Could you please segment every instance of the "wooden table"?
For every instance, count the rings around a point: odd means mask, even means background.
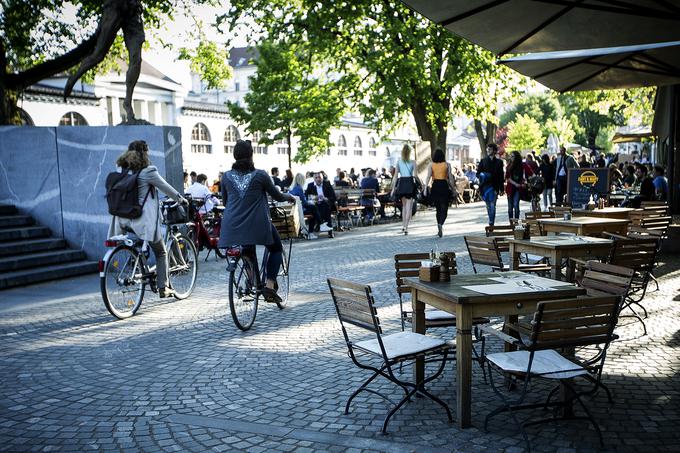
[[[604,218],[625,219],[629,219],[629,213],[636,210],[633,208],[609,207],[605,207],[607,208],[593,210],[577,209],[572,210],[572,213],[581,216]]]
[[[570,233],[582,236],[599,236],[604,232],[608,232],[623,235],[627,235],[627,227],[631,220],[623,219],[588,217],[577,217],[570,220],[565,220],[557,218],[553,218],[537,219],[544,234],[551,233]]]
[[[461,428],[471,427],[472,347],[472,321],[473,317],[505,316],[507,321],[516,322],[518,314],[531,314],[535,311],[537,302],[541,301],[575,297],[584,294],[585,290],[572,285],[555,287],[551,290],[535,291],[522,288],[500,294],[487,294],[466,288],[465,286],[488,284],[502,284],[490,279],[502,277],[532,279],[531,275],[516,271],[502,273],[470,274],[451,276],[451,282],[422,282],[417,278],[405,278],[404,283],[412,288],[413,332],[425,334],[425,323],[424,310],[426,304],[456,315],[457,328],[456,345],[457,424]],[[416,381],[422,380],[424,373],[424,364],[421,360],[416,361],[414,372]]]
[[[519,259],[521,252],[550,258],[551,268],[551,278],[557,280],[564,280],[561,265],[563,259],[571,257],[577,258],[608,257],[614,240],[584,236],[540,236],[525,240],[509,239],[511,264],[510,265],[511,270],[519,269]]]

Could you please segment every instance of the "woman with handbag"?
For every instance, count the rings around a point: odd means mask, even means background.
[[[391,193],[392,197],[398,196],[401,200],[402,204],[402,234],[408,235],[408,226],[412,217],[413,213],[412,209],[414,204],[417,191],[415,179],[415,162],[410,159],[411,149],[409,145],[405,144],[402,149],[401,159],[397,164],[396,173],[397,181]]]
[[[512,222],[512,219],[520,219],[519,203],[522,190],[526,191],[526,181],[524,168],[521,155],[518,151],[513,151],[511,154],[509,163],[506,170],[506,193],[508,201],[508,205],[509,221]]]
[[[455,183],[450,165],[446,162],[444,152],[437,147],[432,158],[432,163],[429,167],[427,177],[425,184],[425,195],[429,197],[429,201],[436,209],[436,216],[438,232],[438,236],[442,238],[443,232],[443,225],[446,220],[451,199],[454,195],[454,191]],[[431,178],[432,180],[432,186],[429,190],[429,184]]]

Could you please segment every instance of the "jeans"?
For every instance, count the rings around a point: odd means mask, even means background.
[[[549,206],[553,205],[553,188],[545,188],[543,192],[543,200],[544,208],[547,210]]]
[[[519,207],[520,197],[520,193],[518,189],[515,189],[512,194],[513,195],[508,194],[508,210],[509,220],[515,219],[519,219],[520,214]]]
[[[558,176],[556,180],[555,189],[555,197],[556,195],[555,203],[564,203],[564,196],[566,195],[567,187],[567,176]]]
[[[265,245],[265,246],[268,251],[268,257],[267,262],[262,264],[265,266],[265,279],[271,279],[275,280],[278,273],[283,262],[283,248],[281,240],[277,230],[272,223],[271,228],[273,239],[273,243]],[[251,245],[243,247],[244,253],[256,258],[256,251],[255,246]]]
[[[496,204],[498,195],[499,194],[495,193],[494,194],[489,200],[485,200],[486,207],[489,221],[489,225],[494,225],[496,213]]]

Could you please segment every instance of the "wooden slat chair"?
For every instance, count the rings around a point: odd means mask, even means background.
[[[498,242],[499,238],[495,237],[473,236],[464,236],[464,238],[472,265],[474,273],[478,273],[477,265],[485,265],[491,267],[492,271],[509,271],[511,266],[503,263]],[[533,272],[541,274],[545,274],[549,273],[551,269],[549,264],[528,264],[520,263],[518,270],[525,272]]]
[[[500,390],[505,386],[495,384],[492,375],[490,380],[493,390],[503,401],[502,405],[487,415],[484,427],[486,431],[489,419],[501,413],[508,412],[521,431],[529,451],[531,447],[525,426],[566,419],[581,419],[590,421],[598,434],[602,447],[603,439],[599,426],[581,397],[593,393],[599,386],[608,347],[613,339],[620,302],[619,298],[614,296],[599,296],[544,302],[539,302],[531,324],[527,327],[514,326],[514,330],[527,336],[527,341],[497,331],[498,336],[517,347],[518,351],[493,353],[486,356],[489,373],[496,371],[505,378],[512,376],[523,380],[521,392],[507,395]],[[555,392],[551,390],[547,402],[534,404],[526,403],[526,397],[531,384],[535,379],[546,379],[559,383],[568,389],[566,401],[550,401]],[[564,412],[561,418],[553,416],[543,419],[520,422],[517,416],[518,410],[554,407],[570,407],[576,401],[585,412],[585,416],[577,416],[570,412]],[[573,386],[572,379],[583,378],[595,384],[593,388],[584,390]],[[557,350],[579,352],[567,356],[560,354]],[[584,351],[593,355],[586,357]]]
[[[645,209],[646,208],[665,208],[667,214],[669,206],[667,202],[663,201],[641,201],[641,208]]]
[[[571,206],[560,206],[554,205],[549,207],[549,212],[552,212],[556,218],[563,218],[563,217],[565,213],[569,213],[573,212]]]
[[[652,217],[641,219],[636,225],[647,230],[651,230],[655,231],[660,234],[661,238],[666,238],[668,230],[672,220],[672,217],[668,216],[661,216],[657,217]]]
[[[375,189],[361,189],[361,194],[359,200],[360,205],[364,207],[362,223],[367,224],[373,225],[377,213],[376,210],[376,205],[377,197]]]
[[[630,212],[628,216],[631,221],[631,225],[640,225],[643,221],[651,219],[659,218],[663,217],[664,218],[668,216],[668,207],[649,207],[647,208],[637,209]]]
[[[386,434],[389,421],[396,411],[416,394],[427,397],[444,408],[449,421],[452,421],[452,415],[446,403],[425,389],[425,385],[438,377],[444,369],[448,353],[453,346],[443,340],[407,331],[384,335],[374,304],[374,299],[370,286],[337,279],[329,278],[327,282],[331,293],[348,351],[349,356],[357,367],[374,372],[350,396],[344,409],[347,415],[352,401],[362,391],[370,392],[390,401],[385,395],[367,387],[376,377],[381,376],[399,386],[405,395],[388,413],[383,423],[382,434]],[[405,362],[412,363],[417,358],[423,358],[427,362],[441,362],[436,371],[419,382],[407,381],[397,377],[393,368]],[[363,332],[369,331],[374,335],[373,339],[356,341],[349,337],[355,338],[356,331]],[[403,376],[408,376],[413,374],[404,372]],[[375,365],[377,359],[381,364]]]
[[[536,220],[547,218],[555,218],[555,212],[543,211],[539,211],[535,212],[525,212],[525,223],[529,228],[531,236],[538,236],[543,235],[543,232],[539,222]]]
[[[418,277],[419,273],[420,264],[422,260],[428,260],[430,257],[429,253],[424,252],[422,253],[400,254],[394,255],[395,265],[396,288],[399,299],[402,331],[404,331],[406,324],[412,322],[412,311],[404,308],[404,298],[406,294],[411,295],[411,289],[405,284],[403,279],[407,277]],[[425,330],[440,327],[456,327],[456,316],[443,310],[433,309],[427,309],[425,312]],[[484,371],[480,357],[484,355],[485,339],[481,334],[478,328],[479,325],[488,324],[490,320],[484,317],[478,317],[472,319],[474,338],[473,343],[480,343],[481,350],[478,354],[475,348],[473,350],[475,357]],[[455,252],[444,252],[449,258],[449,269],[450,275],[457,275],[457,265]]]
[[[509,252],[509,244],[506,239],[514,238],[514,231],[515,225],[511,224],[507,225],[493,225],[485,226],[485,233],[487,237],[494,237],[498,238],[497,243],[498,248],[501,253],[505,253]]]

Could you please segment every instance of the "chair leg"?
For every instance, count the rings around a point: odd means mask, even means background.
[[[420,388],[417,392],[429,398],[433,401],[437,403],[445,409],[449,422],[453,422],[453,418],[450,410],[448,406],[444,401],[427,391],[423,388]]]
[[[503,403],[503,406],[501,406],[485,416],[484,431],[487,431],[488,422],[490,418],[503,412],[509,412],[514,421],[517,425],[524,439],[527,446],[527,451],[531,453],[531,447],[529,439],[523,424],[519,421],[508,400],[498,389],[494,383],[492,374],[491,365],[487,361],[488,367],[489,379],[493,390],[501,399]]]
[[[604,448],[604,443],[602,433],[600,428],[598,424],[595,420],[590,411],[586,406],[578,395],[577,395],[575,399],[581,406],[584,410],[590,422],[595,429],[598,435],[600,441],[600,445]],[[569,384],[568,387],[572,387]],[[573,388],[570,390],[574,391]]]
[[[365,391],[369,391],[373,393],[377,393],[366,388],[376,377],[380,375],[380,371],[375,371],[373,375],[369,378],[356,390],[352,394],[349,398],[346,404],[345,411],[345,415],[349,414],[349,408],[352,401],[360,392]]]
[[[396,412],[402,406],[409,400],[411,396],[417,392],[417,387],[414,387],[413,390],[409,391],[406,396],[395,405],[390,411],[387,415],[383,423],[382,430],[381,429],[382,434],[387,434],[387,427],[390,419]]]

